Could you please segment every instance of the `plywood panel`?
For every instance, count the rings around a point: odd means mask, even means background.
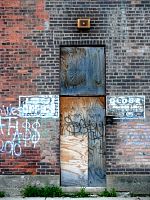
[[[98,127],[96,126],[101,124],[96,122],[101,122],[104,118],[105,112],[104,108],[105,98],[103,97],[61,97],[61,103],[60,107],[61,113],[61,134],[66,135],[82,135],[95,134],[100,133],[96,131]]]
[[[61,95],[82,95],[86,96],[91,95],[104,95],[105,93],[105,63],[104,48],[102,47],[62,47],[61,50]]]
[[[68,148],[70,153],[74,147],[72,145],[72,141],[79,143],[79,139],[84,136],[89,139],[85,145],[88,151],[85,161],[84,159],[84,165],[88,166],[87,172],[88,170],[88,186],[105,186],[105,177],[103,151],[104,140],[103,142],[104,134],[104,128],[105,108],[104,110],[105,98],[103,97],[61,97],[61,152],[63,156],[61,159],[63,159],[69,155]],[[80,171],[80,165],[76,163],[80,163],[76,155],[72,158],[67,160],[64,165],[64,162],[62,162],[62,166],[65,166],[65,171],[62,167],[62,185],[66,185],[65,180],[65,176],[68,180],[68,176],[70,176],[68,183],[71,184],[76,184],[81,185],[81,180],[75,178],[75,173],[71,173],[68,169],[72,169],[72,162],[76,166],[76,170]],[[83,144],[78,148],[80,153],[83,152]],[[82,186],[86,186],[85,181],[82,181]],[[81,159],[83,156],[78,157]],[[75,183],[73,183],[75,179]],[[86,160],[88,163],[85,162]],[[88,156],[88,161],[87,159]]]
[[[92,138],[89,138],[89,146],[88,144],[89,152],[88,169],[88,186],[95,187],[93,186],[98,186],[100,187],[105,186],[106,182],[105,168],[104,163],[105,163],[104,156],[104,151],[105,145],[104,147],[103,133],[103,129],[101,133],[102,134],[100,138],[98,137],[93,140]]]
[[[87,186],[88,184],[88,137],[86,136],[76,136],[78,137],[72,136],[61,136],[61,184],[64,186]]]

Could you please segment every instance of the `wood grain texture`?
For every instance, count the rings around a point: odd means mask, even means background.
[[[86,136],[76,136],[78,137],[72,136],[61,136],[61,159],[60,157],[61,163],[61,185],[66,186],[87,186],[88,184],[88,137]]]
[[[80,134],[86,135],[90,134],[92,138],[93,137],[98,137],[94,135],[100,134],[99,133],[98,129],[101,129],[101,122],[103,122],[105,113],[105,108],[104,110],[105,104],[105,98],[103,97],[61,97],[60,102],[61,102],[60,106],[61,114],[61,134],[66,135],[82,135]]]
[[[62,185],[65,186],[69,185],[84,186],[105,186],[105,180],[104,159],[103,155],[104,149],[104,125],[105,111],[104,107],[105,103],[105,97],[61,97],[61,150],[62,158],[61,156],[62,164],[62,172],[61,170],[62,178]],[[87,168],[86,173],[88,173],[86,180],[79,178],[81,175],[81,168],[79,168],[85,164]],[[89,138],[88,139],[87,143],[80,144],[81,146],[77,146],[76,142],[79,143],[79,139],[83,137]],[[84,156],[80,153],[84,153],[83,147],[86,148],[86,157],[85,159],[87,162],[80,160]],[[75,171],[71,172],[74,168]],[[82,162],[82,165],[78,164]],[[79,149],[77,151],[76,147]],[[77,152],[74,152],[75,149]]]
[[[105,163],[104,156],[104,145],[103,134],[102,137],[94,140],[91,140],[89,137],[88,150],[89,150],[88,155],[88,186],[92,187],[96,187],[97,186],[101,187],[105,186],[106,182],[105,168],[104,163]]]
[[[91,95],[104,95],[105,93],[105,63],[104,48],[102,47],[62,47],[61,50],[61,95],[82,95],[86,96]]]

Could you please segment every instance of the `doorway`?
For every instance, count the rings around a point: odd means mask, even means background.
[[[105,145],[105,76],[104,47],[61,47],[61,92],[60,103],[61,125],[60,147],[61,175],[61,186],[67,186],[100,187],[105,186],[105,156],[104,158]]]
[[[105,160],[104,156],[105,140],[104,120],[105,120],[105,97],[60,97],[61,107],[60,109],[61,113],[61,135],[60,139],[61,143],[61,186],[88,186],[92,187],[97,186],[105,186],[105,165],[104,167]]]

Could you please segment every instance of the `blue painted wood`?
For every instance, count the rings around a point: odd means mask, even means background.
[[[104,95],[105,93],[105,63],[104,48],[102,47],[62,47],[61,50],[61,95],[82,95],[86,96],[91,95]]]
[[[104,150],[105,146],[104,139],[105,141],[104,134],[104,126],[105,112],[104,105],[100,104],[100,101],[97,101],[96,103],[92,105],[88,111],[87,116],[89,116],[88,122],[89,120],[91,123],[91,124],[88,135],[88,186],[93,187],[101,187],[105,186],[106,182],[105,168],[104,163],[105,163],[104,158]]]

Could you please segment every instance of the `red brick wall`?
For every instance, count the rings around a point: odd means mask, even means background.
[[[41,55],[42,51],[41,49],[33,39],[33,38],[37,38],[40,33],[45,29],[44,24],[48,19],[48,13],[44,10],[45,5],[45,1],[43,0],[32,1],[28,0],[27,1],[17,0],[5,0],[0,2],[1,16],[0,14],[1,19],[0,23],[1,27],[0,38],[1,66],[2,66],[1,70],[0,93],[0,102],[1,104],[5,103],[6,106],[17,101],[19,95],[23,95],[36,94],[37,92],[35,83],[37,76],[41,75],[42,71],[43,71],[37,62],[37,58]]]
[[[22,118],[20,117],[14,118],[12,116],[8,117],[1,117],[0,138],[0,174],[15,175],[27,174],[38,175],[44,174],[59,175],[59,135],[57,130],[59,125],[57,121],[48,119],[41,118]]]
[[[134,121],[136,122],[131,121],[133,122],[128,122],[120,123],[118,124],[117,133],[117,139],[116,150],[117,164],[121,166],[126,165],[127,165],[134,168],[135,167],[140,166],[142,171],[144,166],[145,166],[149,167],[150,163],[150,133],[149,135],[150,126],[149,122],[145,123],[141,122]]]
[[[59,123],[54,119],[38,119],[39,126],[36,131],[31,127],[36,122],[37,118],[27,119],[18,117],[13,119],[14,116],[4,115],[8,107],[19,107],[19,95],[31,95],[42,94],[36,90],[45,84],[40,82],[41,76],[45,78],[45,70],[39,60],[42,59],[42,55],[46,52],[42,48],[43,42],[40,41],[41,37],[45,28],[45,23],[49,21],[49,15],[45,8],[45,0],[35,0],[37,1],[29,0],[4,0],[0,2],[0,56],[1,60],[0,75],[0,114],[1,118],[0,127],[0,174],[16,174],[14,175],[22,174],[28,174],[37,175],[44,174],[59,175],[59,136],[58,131]],[[51,92],[56,93],[55,91],[47,91],[43,89],[43,94],[50,94]],[[39,139],[35,132],[38,131],[40,139]],[[32,134],[29,136],[28,130]],[[27,132],[25,129],[27,123]]]
[[[150,10],[150,0],[124,0],[120,1],[114,0],[109,1],[103,0],[87,0],[83,1],[79,0],[72,1],[68,0],[57,0],[53,1],[49,0],[0,0],[0,46],[1,61],[0,76],[0,107],[5,106],[18,106],[18,99],[20,95],[28,95],[59,94],[59,78],[60,46],[75,45],[91,46],[96,45],[105,46],[106,52],[106,95],[144,95],[146,100],[146,118],[142,121],[116,121],[111,125],[107,125],[106,130],[106,152],[107,174],[122,174],[139,173],[147,175],[150,171],[149,156],[149,151],[147,148],[149,134],[150,104],[150,89],[149,85],[150,75],[150,64],[149,60],[150,54],[150,24],[149,20]],[[38,168],[40,168],[42,173],[58,174],[59,168],[59,144],[58,137],[59,121],[52,123],[52,128],[49,133],[54,133],[50,136],[51,146],[47,144],[46,149],[50,146],[51,150],[47,152],[41,139],[35,150],[33,151],[37,152],[36,168],[33,168],[31,173],[39,173]],[[88,31],[79,31],[76,26],[76,20],[79,18],[88,18],[91,17],[91,29]],[[9,164],[5,166],[5,171],[9,171],[11,159],[2,153],[1,165],[5,162]],[[52,158],[52,161],[46,161],[38,167],[39,160],[42,161],[43,156]],[[141,151],[138,150],[138,144],[136,140],[141,143],[140,147]],[[33,149],[30,145],[31,151],[27,152],[32,156]],[[25,157],[17,162],[24,162]],[[49,169],[46,164],[51,162]],[[144,144],[143,142],[143,134],[145,135]],[[130,145],[124,142],[129,141]],[[134,133],[131,138],[130,133]],[[3,138],[10,140],[13,138]],[[16,160],[21,158],[11,158]],[[26,173],[25,166],[23,172]],[[10,162],[6,162],[7,158]]]
[[[150,163],[150,136],[149,132],[150,128],[150,123],[148,122],[139,121],[135,120],[127,120],[123,119],[125,120],[117,121],[117,120],[113,122],[113,125],[107,125],[106,143],[107,149],[106,158],[107,174],[115,174],[119,175],[124,174],[128,174],[132,175],[139,174],[148,174],[150,173],[149,169]]]

